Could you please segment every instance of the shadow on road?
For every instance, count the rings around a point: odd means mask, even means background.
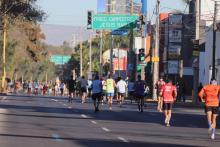
[[[10,137],[11,139],[15,138],[38,139],[42,139],[53,140],[58,142],[67,141],[73,141],[74,145],[75,143],[83,147],[113,147],[111,146],[118,147],[125,147],[123,146],[130,147],[204,147],[200,145],[198,146],[187,145],[173,144],[164,143],[146,142],[123,142],[114,140],[110,140],[90,139],[70,138],[66,137],[56,138],[48,136],[41,136],[27,135],[9,134],[0,134],[0,137]]]

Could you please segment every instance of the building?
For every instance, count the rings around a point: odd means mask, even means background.
[[[199,82],[203,84],[204,85],[210,82],[212,75],[212,61],[213,57],[212,53],[213,45],[213,19],[215,6],[215,2],[212,0],[206,1],[208,0],[201,0],[200,9],[200,40],[199,42],[200,46],[199,65]],[[215,64],[216,72],[216,77],[218,81],[219,84],[220,82],[220,72],[219,74],[220,66],[220,53],[218,50],[218,49],[220,46],[218,39],[219,41],[220,39],[220,34],[218,31],[216,34],[216,58],[215,56],[216,62],[216,66]],[[216,19],[219,23],[220,19],[220,11],[218,11],[216,15],[217,16]],[[193,0],[192,3],[196,1],[194,0]]]
[[[131,13],[136,14],[140,14],[141,12],[142,5],[140,0],[105,0],[103,3],[103,0],[98,0],[98,4],[99,10],[103,10],[102,11],[98,11],[98,13],[105,13],[122,14],[129,14]]]
[[[193,45],[194,31],[192,31],[193,25],[192,15],[190,14],[174,13],[162,13],[164,14],[160,14],[160,50],[159,48],[160,56],[160,75],[162,76],[171,78],[175,83],[178,82],[187,81],[186,85],[187,84],[186,90],[188,95],[191,95],[193,84],[193,71],[192,67],[193,55],[192,56],[193,49]]]

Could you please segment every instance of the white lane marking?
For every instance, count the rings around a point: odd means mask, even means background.
[[[62,105],[66,106],[68,105],[64,104]]]
[[[2,103],[5,99],[6,100],[7,97],[3,96],[1,100],[0,100]]]
[[[91,121],[91,123],[96,124],[98,123],[95,121]]]
[[[3,97],[2,101],[6,100],[7,98],[8,97]]]
[[[108,128],[102,127],[102,131],[103,130],[107,132],[111,132],[110,131]]]
[[[129,141],[122,137],[118,137],[118,139],[126,143],[130,142]]]
[[[82,114],[81,117],[85,118],[89,118],[84,114]]]
[[[61,141],[63,140],[59,138],[61,137],[57,134],[52,134],[52,138],[56,140],[57,141]]]
[[[53,101],[57,102],[59,100],[51,99]]]
[[[72,107],[68,107],[68,109],[72,109]]]
[[[217,135],[220,135],[220,132],[216,132]]]

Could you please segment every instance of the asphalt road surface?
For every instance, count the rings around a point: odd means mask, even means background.
[[[97,113],[94,112],[91,100],[88,100],[86,104],[82,104],[76,98],[72,104],[67,103],[67,98],[34,96],[30,97],[26,96],[0,96],[0,147],[143,147],[216,147],[220,146],[220,131],[218,128],[217,131],[216,140],[212,141],[208,133],[207,125],[203,110],[202,109],[185,107],[175,107],[173,117],[171,121],[171,127],[164,126],[164,118],[162,114],[156,111],[156,104],[147,104],[143,113],[137,112],[137,108],[136,104],[132,104],[128,101],[121,109],[116,103],[113,106],[113,110],[109,110],[107,104],[101,105],[101,111]]]

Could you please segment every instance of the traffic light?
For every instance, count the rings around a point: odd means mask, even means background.
[[[139,49],[138,59],[140,63],[141,62],[145,61],[145,50],[146,49],[143,48]]]
[[[145,25],[144,15],[142,13],[139,17],[139,21],[141,25]]]
[[[87,14],[87,29],[92,29],[92,11],[88,11]]]

